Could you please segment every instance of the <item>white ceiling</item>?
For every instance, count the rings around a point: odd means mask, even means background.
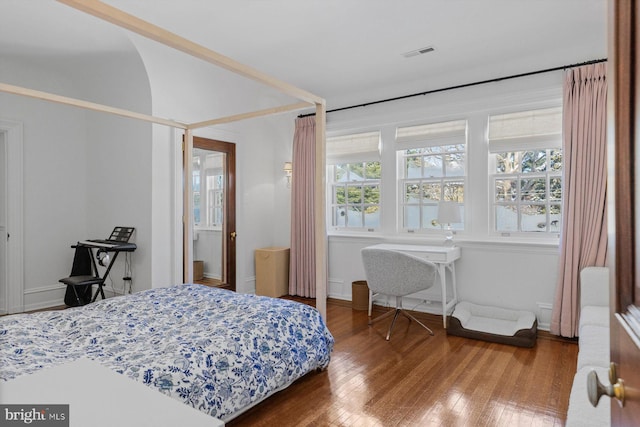
[[[110,4],[259,70],[326,98],[329,109],[493,78],[571,64],[606,57],[606,0],[251,0],[213,1],[209,0],[105,0]],[[51,0],[0,0],[0,55],[22,55],[58,58],[91,52],[105,54],[131,48],[124,31]],[[402,53],[432,45],[435,52],[404,59]]]

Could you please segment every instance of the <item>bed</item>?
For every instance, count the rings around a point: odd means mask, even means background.
[[[83,307],[0,317],[0,379],[5,381],[46,368],[82,358],[87,358],[223,421],[230,420],[311,371],[325,369],[329,363],[334,340],[316,308],[292,301],[244,294],[198,285],[187,284],[149,290],[130,295],[103,300]]]

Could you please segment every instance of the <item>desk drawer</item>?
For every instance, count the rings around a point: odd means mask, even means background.
[[[448,264],[460,258],[460,247],[429,246],[425,245],[413,245],[391,244],[379,244],[369,247],[372,248],[397,251],[409,254],[437,263],[443,263]]]
[[[437,263],[448,263],[453,261],[459,258],[460,256],[459,248],[454,248],[457,250],[445,252],[435,252],[413,251],[406,251],[406,253]]]
[[[433,262],[437,262],[442,263],[447,262],[447,254],[445,253],[435,253],[415,252],[406,252],[414,256],[416,256]]]

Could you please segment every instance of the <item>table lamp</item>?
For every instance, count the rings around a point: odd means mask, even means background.
[[[451,223],[460,223],[461,221],[460,208],[457,202],[448,201],[444,201],[439,203],[438,208],[438,215],[437,220],[439,224],[446,225],[445,243],[452,244],[453,240],[453,233],[451,229]]]

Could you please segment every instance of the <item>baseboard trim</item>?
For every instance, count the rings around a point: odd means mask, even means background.
[[[64,294],[66,290],[66,285],[62,284],[54,284],[37,288],[25,289],[23,292],[23,296],[24,304],[22,308],[23,312],[46,309],[64,304]]]
[[[37,288],[29,289],[25,289],[24,292],[24,296],[29,295],[47,292],[54,291],[62,289],[66,289],[66,285],[62,284],[54,284],[56,285],[45,286]]]
[[[331,298],[327,298],[327,303],[330,303],[339,306],[347,307],[351,307],[352,306],[352,302],[350,300],[342,299]]]

